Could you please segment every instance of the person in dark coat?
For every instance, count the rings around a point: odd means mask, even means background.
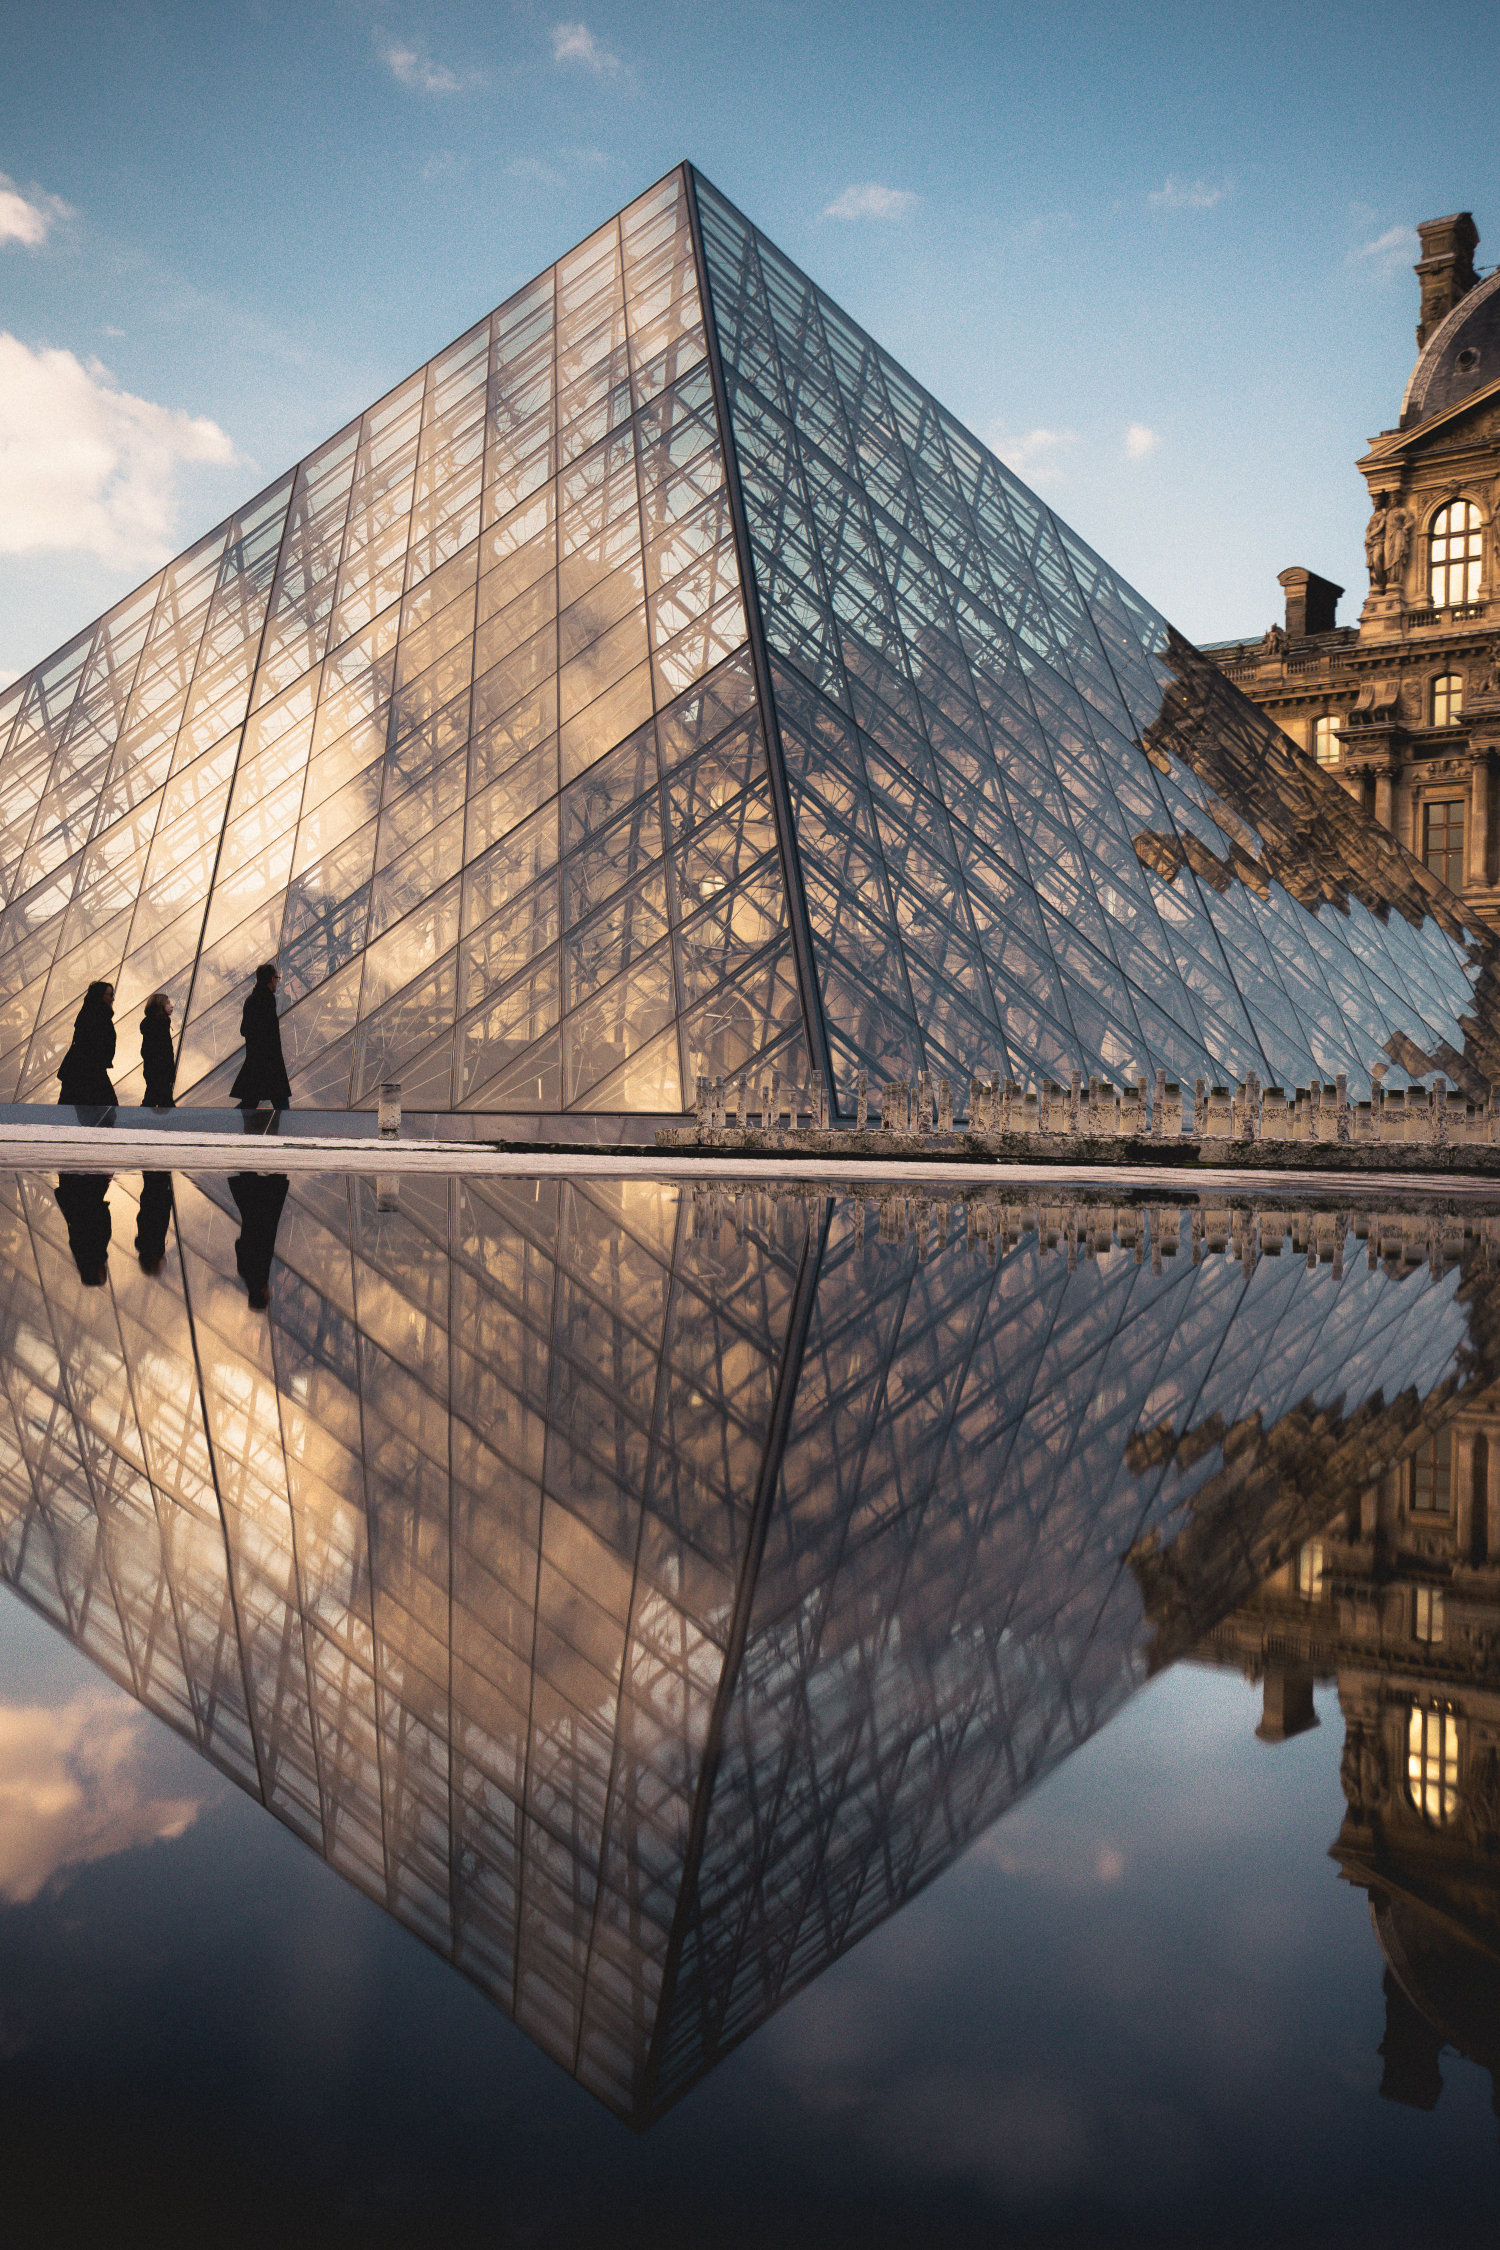
[[[235,1251],[237,1270],[244,1281],[251,1306],[262,1311],[268,1308],[270,1272],[275,1253],[277,1231],[290,1184],[287,1175],[247,1171],[230,1177],[228,1185],[241,1217],[242,1227]]]
[[[99,1173],[61,1173],[54,1195],[67,1226],[70,1247],[81,1281],[88,1287],[103,1287],[107,1280],[108,1254],[112,1233],[112,1222],[107,1196],[111,1175]]]
[[[117,1094],[107,1072],[114,1059],[116,1040],[113,1012],[114,986],[106,981],[91,982],[74,1024],[72,1042],[59,1067],[61,1098],[64,1104],[114,1106]]]
[[[140,1025],[142,1062],[145,1081],[144,1105],[154,1109],[170,1109],[175,1107],[174,1091],[176,1063],[171,1034],[172,1002],[165,992],[157,991],[148,998]]]
[[[173,1215],[172,1180],[169,1172],[147,1171],[143,1176],[135,1245],[140,1269],[149,1276],[159,1274],[165,1261],[168,1232]]]
[[[279,978],[275,965],[268,963],[257,967],[254,987],[242,1010],[241,1033],[245,1043],[245,1060],[231,1088],[231,1095],[243,1110],[252,1111],[268,1100],[277,1109],[291,1108],[290,1090],[282,1051],[275,996]]]

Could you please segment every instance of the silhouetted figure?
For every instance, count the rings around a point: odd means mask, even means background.
[[[106,1283],[112,1223],[107,1194],[111,1175],[100,1173],[61,1173],[54,1194],[67,1226],[70,1248],[81,1280],[88,1287],[101,1287]]]
[[[150,1276],[160,1272],[165,1261],[168,1231],[173,1217],[172,1177],[169,1172],[147,1171],[143,1178],[135,1245],[140,1269]]]
[[[275,1253],[277,1230],[289,1187],[287,1175],[255,1172],[247,1172],[231,1176],[228,1185],[241,1217],[242,1228],[236,1244],[236,1265],[253,1308],[265,1310],[269,1305],[270,1272]]]
[[[106,981],[91,982],[75,1021],[72,1042],[59,1067],[61,1098],[64,1104],[114,1106],[116,1094],[108,1073],[115,1055],[116,1037],[112,1010],[114,987]]]
[[[290,1090],[282,1051],[275,997],[279,976],[273,963],[257,967],[255,985],[242,1011],[241,1032],[245,1042],[245,1060],[231,1088],[231,1096],[245,1110],[252,1110],[268,1100],[276,1109],[290,1108]]]
[[[171,1035],[172,1002],[166,993],[157,991],[148,998],[140,1025],[142,1062],[145,1082],[144,1105],[156,1109],[175,1108],[174,1084],[177,1065]]]

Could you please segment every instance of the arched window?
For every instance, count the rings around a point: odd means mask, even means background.
[[[1482,543],[1479,510],[1473,502],[1457,499],[1439,510],[1430,529],[1430,598],[1434,607],[1464,605],[1477,600],[1480,582]]]
[[[1414,1808],[1430,1821],[1441,1823],[1451,1820],[1457,1808],[1458,1746],[1456,1719],[1450,1710],[1414,1707],[1410,1711],[1408,1733],[1408,1792]]]
[[[1452,1429],[1446,1427],[1424,1442],[1414,1458],[1412,1507],[1415,1512],[1447,1515],[1450,1507],[1452,1460]]]
[[[1432,693],[1432,722],[1436,727],[1459,724],[1463,709],[1463,680],[1460,674],[1449,672],[1434,679]]]
[[[1340,762],[1340,751],[1338,734],[1339,714],[1322,716],[1316,720],[1314,730],[1314,753],[1319,766],[1330,767]]]

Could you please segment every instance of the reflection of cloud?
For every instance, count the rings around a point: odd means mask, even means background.
[[[1089,2123],[1082,2098],[1065,2084],[993,2071],[954,2069],[916,2077],[879,2106],[874,2144],[928,2174],[976,2177],[1009,2191],[1030,2195],[1056,2189],[1090,2170]]]
[[[823,216],[843,220],[875,219],[880,220],[902,218],[915,208],[918,199],[914,193],[869,182],[848,186],[824,210]]]
[[[97,360],[85,365],[66,349],[32,349],[13,336],[0,334],[0,554],[59,549],[92,553],[120,568],[150,566],[168,558],[174,546],[174,472],[183,463],[230,464],[237,458],[229,437],[213,422],[123,392]]]
[[[1043,1884],[1057,1892],[1076,1892],[1119,1883],[1125,1872],[1125,1859],[1120,1849],[1110,1841],[1094,1841],[1085,1834],[1071,1836],[1067,1850],[1058,1853],[1046,1823],[1028,1803],[1011,1811],[981,1837],[973,1847],[974,1859],[1008,1877]]]
[[[148,1722],[141,1712],[102,1690],[88,1688],[58,1708],[0,1705],[0,1899],[12,1904],[28,1902],[62,1869],[95,1861],[148,1842],[179,1835],[194,1821],[198,1801],[151,1796],[141,1772],[141,1751]]]

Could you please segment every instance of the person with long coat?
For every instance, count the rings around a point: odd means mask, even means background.
[[[144,1100],[146,1106],[155,1109],[175,1108],[174,1093],[176,1066],[171,1033],[171,999],[166,993],[157,991],[148,998],[140,1025],[142,1062],[145,1083]]]
[[[114,986],[106,981],[95,981],[89,985],[82,1005],[75,1020],[72,1041],[59,1067],[61,1099],[64,1104],[114,1106],[117,1097],[108,1073],[115,1055],[116,1039],[113,1011]]]
[[[268,1100],[276,1110],[291,1108],[290,1090],[281,1044],[275,996],[279,978],[274,963],[257,967],[255,984],[242,1012],[241,1033],[245,1043],[245,1060],[231,1088],[231,1096],[243,1110],[252,1111]]]

